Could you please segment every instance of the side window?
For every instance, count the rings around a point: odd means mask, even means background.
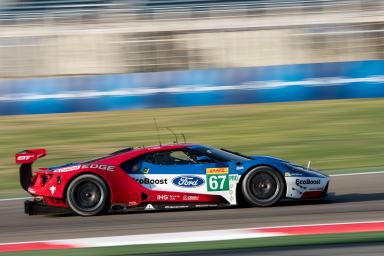
[[[184,151],[174,151],[170,153],[170,157],[173,159],[175,165],[176,164],[193,164],[195,163],[191,157],[187,155]]]
[[[194,160],[195,163],[203,164],[206,163],[214,163],[218,162],[218,161],[207,154],[202,152],[196,151],[188,151],[187,153],[190,157],[190,158]]]
[[[142,165],[143,157],[139,157],[132,159],[125,162],[120,165],[121,168],[127,173],[132,174],[136,174],[140,173],[141,165]]]
[[[176,150],[174,151],[162,151],[147,155],[144,160],[146,162],[159,165],[180,165],[195,164],[196,162],[185,152],[181,150]]]

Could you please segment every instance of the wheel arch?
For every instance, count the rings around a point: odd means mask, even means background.
[[[96,176],[105,182],[108,192],[108,197],[107,201],[108,203],[108,207],[110,206],[112,201],[111,201],[113,197],[112,196],[113,191],[112,193],[111,185],[106,178],[98,173],[90,171],[86,171],[77,174],[71,177],[67,182],[64,189],[63,193],[63,197],[67,202],[67,192],[68,188],[73,181],[74,180],[78,177],[89,174]]]
[[[286,197],[287,185],[285,178],[281,170],[275,166],[270,164],[264,164],[260,163],[260,164],[253,165],[248,168],[241,176],[239,180],[238,184],[236,187],[236,200],[238,205],[240,204],[244,204],[245,200],[242,193],[242,184],[245,177],[250,171],[258,167],[265,166],[273,169],[276,170],[281,177],[284,183],[284,188],[283,195],[282,199]]]

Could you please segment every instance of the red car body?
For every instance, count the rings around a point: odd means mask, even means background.
[[[59,168],[58,172],[53,172],[47,168],[39,168],[39,171],[33,171],[34,173],[32,180],[29,184],[23,184],[23,179],[34,161],[46,155],[46,149],[29,149],[15,155],[16,163],[21,164],[20,173],[20,181],[23,187],[32,195],[48,206],[64,208],[68,208],[65,192],[69,184],[73,180],[78,176],[88,173],[96,175],[102,178],[107,184],[110,191],[110,203],[111,209],[120,210],[125,210],[142,206],[142,209],[152,203],[171,203],[164,208],[171,209],[173,204],[175,208],[182,208],[183,206],[174,203],[200,203],[204,206],[224,202],[220,196],[212,195],[205,195],[194,193],[187,193],[168,191],[161,191],[149,190],[140,184],[124,172],[120,167],[122,163],[141,155],[156,151],[162,151],[179,149],[187,147],[189,144],[180,144],[176,145],[167,145],[146,147],[129,150],[125,152],[112,154],[100,160],[96,160],[89,164],[80,164],[73,166]],[[28,213],[33,214],[33,210],[29,205]],[[109,174],[113,171],[113,175]]]

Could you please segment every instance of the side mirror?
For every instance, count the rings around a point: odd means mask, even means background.
[[[197,162],[207,163],[211,163],[212,161],[212,159],[206,156],[200,156],[196,158]]]

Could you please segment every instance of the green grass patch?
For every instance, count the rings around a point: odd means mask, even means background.
[[[122,246],[110,247],[91,248],[75,249],[54,250],[38,251],[33,251],[6,253],[0,255],[38,256],[36,255],[72,256],[79,255],[77,256],[88,255],[98,256],[105,255],[132,255],[143,254],[184,252],[201,251],[207,252],[211,250],[213,255],[216,250],[228,250],[252,248],[260,248],[298,246],[323,245],[357,243],[371,243],[384,242],[384,232],[366,232],[364,233],[352,233],[325,235],[297,236],[278,237],[234,240],[221,241],[185,243],[141,245]]]
[[[160,127],[170,127],[177,132],[185,133],[189,142],[202,143],[218,147],[224,147],[251,155],[274,155],[304,165],[310,160],[315,168],[331,173],[378,170],[384,165],[384,99],[361,100],[310,101],[302,102],[221,106],[119,111],[103,112],[16,116],[0,116],[0,139],[1,143],[0,162],[0,198],[21,193],[18,183],[18,169],[14,162],[14,153],[27,148],[44,147],[48,149],[48,156],[40,160],[35,166],[49,166],[96,157],[127,146],[157,145],[157,138],[152,117],[156,117]],[[163,128],[161,134],[162,142],[172,142],[174,138]]]

